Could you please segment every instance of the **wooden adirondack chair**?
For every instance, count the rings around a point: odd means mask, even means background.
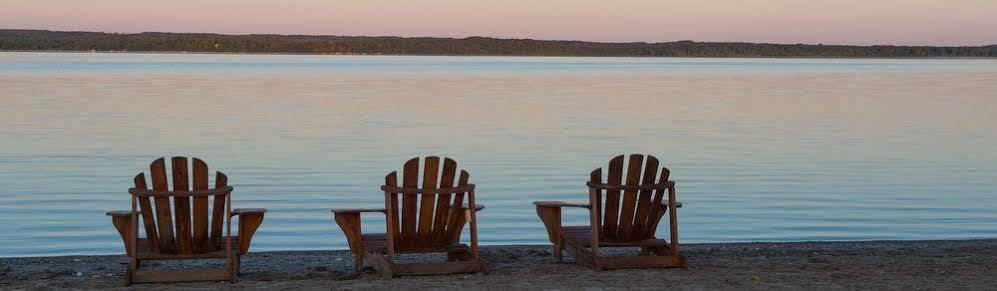
[[[134,179],[135,187],[128,190],[132,197],[131,211],[113,211],[107,212],[125,244],[127,255],[131,258],[126,277],[127,284],[149,282],[237,280],[239,270],[240,256],[247,252],[253,235],[263,220],[265,209],[231,209],[231,194],[234,188],[227,185],[227,176],[220,172],[216,173],[214,188],[209,189],[207,163],[194,157],[192,171],[188,172],[188,160],[184,157],[172,157],[172,180],[173,190],[169,189],[164,158],[157,159],[151,165],[152,190],[147,187],[145,173],[139,173]],[[226,259],[225,268],[204,268],[178,271],[174,270],[137,270],[143,260],[184,260],[189,259]],[[238,236],[231,236],[232,219],[238,215]],[[139,238],[139,217],[143,222],[146,238]],[[213,203],[209,204],[209,197],[213,197]],[[192,179],[187,178],[192,172]]]
[[[365,260],[383,276],[473,273],[487,270],[486,263],[479,258],[477,233],[476,212],[482,210],[485,206],[475,204],[474,184],[469,184],[469,174],[462,169],[454,187],[457,163],[448,157],[443,161],[442,176],[439,172],[440,158],[432,156],[424,158],[423,187],[419,188],[419,157],[411,159],[404,164],[402,186],[398,186],[398,172],[391,172],[385,178],[385,184],[381,187],[385,196],[385,208],[369,209],[332,209],[335,221],[342,229],[355,256],[354,268],[360,272]],[[361,214],[366,212],[382,213],[386,215],[387,233],[361,234]],[[397,253],[438,253],[447,252],[447,262],[398,264],[395,260]],[[470,247],[460,242],[461,231],[468,220],[470,224]]]
[[[596,270],[649,267],[684,267],[687,261],[679,252],[676,209],[682,206],[676,202],[674,182],[668,180],[670,171],[663,166],[658,174],[659,160],[649,155],[641,173],[644,155],[634,154],[629,156],[625,185],[622,180],[624,155],[616,156],[609,163],[607,182],[602,182],[602,168],[591,171],[589,183],[589,204],[574,204],[557,201],[534,201],[539,216],[547,228],[549,238],[554,245],[555,257],[560,263],[563,250],[567,250],[574,260]],[[561,212],[564,207],[588,208],[590,215],[590,226],[561,226]],[[605,247],[641,247],[641,254],[632,256],[603,256],[599,249]],[[655,237],[655,230],[666,211],[669,215],[671,242]],[[665,189],[669,198],[664,199]]]

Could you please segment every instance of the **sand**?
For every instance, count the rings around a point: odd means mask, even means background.
[[[555,263],[549,246],[488,246],[482,248],[482,255],[490,263],[491,271],[485,274],[434,276],[414,276],[389,279],[380,278],[370,267],[359,273],[352,272],[352,255],[345,251],[300,251],[251,253],[243,260],[243,272],[238,283],[214,282],[134,285],[142,288],[165,289],[214,289],[221,288],[244,289],[371,289],[448,288],[501,289],[511,288],[568,289],[594,288],[759,289],[997,289],[997,240],[967,240],[959,241],[794,242],[786,243],[731,243],[682,245],[690,264],[689,268],[671,269],[636,269],[595,272],[570,262]],[[125,288],[122,276],[128,261],[123,255],[11,258],[0,258],[0,288]]]

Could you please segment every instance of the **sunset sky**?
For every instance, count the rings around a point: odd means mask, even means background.
[[[659,42],[682,40],[793,43],[926,45],[988,45],[997,43],[997,0],[717,0],[707,1],[685,0],[627,0],[605,1],[573,0],[421,0],[399,1],[369,0],[341,1],[329,0],[202,0],[143,1],[128,0],[0,0],[0,28],[98,31],[113,32],[206,32],[232,34],[268,33],[275,34],[432,36],[445,37],[489,36],[493,37],[616,42],[642,41]]]

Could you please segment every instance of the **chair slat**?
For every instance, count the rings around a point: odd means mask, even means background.
[[[225,211],[227,195],[213,195],[213,205],[211,215],[212,219],[210,233],[211,238],[210,240],[209,251],[220,249],[223,236],[223,227],[226,222]],[[215,189],[228,187],[227,180],[227,176],[221,172],[216,172],[215,183]]]
[[[666,194],[667,189],[660,189],[655,191],[655,194],[652,201],[652,212],[647,228],[649,232],[648,236],[653,236],[659,222],[665,211],[666,207],[662,205],[663,199]],[[659,183],[667,182],[670,177],[670,170],[665,167],[662,167],[659,180]]]
[[[390,212],[388,212],[386,217],[387,223],[390,223],[392,227],[393,233],[389,234],[389,237],[393,238],[395,245],[399,245],[400,237],[399,218],[399,211],[398,194],[393,192],[388,192],[388,197],[385,199],[389,199],[388,203],[391,205]],[[398,185],[397,178],[397,172],[393,171],[385,177],[385,185],[388,186],[395,187]]]
[[[401,194],[402,196],[401,232],[400,245],[404,249],[412,246],[415,240],[417,217],[417,204],[419,196],[410,194]],[[403,169],[403,187],[409,187],[413,188],[418,187],[419,167],[419,158],[417,157],[405,162]]]
[[[648,222],[651,211],[651,202],[654,190],[639,190],[636,210],[634,216],[633,228],[631,240],[642,239],[647,239],[648,232],[647,229]],[[644,169],[643,178],[640,185],[651,185],[655,183],[658,170],[659,161],[656,157],[648,155],[646,158],[646,163]]]
[[[601,216],[605,215],[603,205],[602,189],[594,188],[589,188],[590,206],[590,231],[592,231],[598,235],[600,242],[605,236],[606,231],[600,231],[597,229],[605,229],[605,225],[601,226],[597,224],[601,221]],[[590,182],[601,185],[603,173],[602,168],[597,168],[590,173]]]
[[[617,234],[618,219],[620,198],[620,190],[607,190],[603,214],[604,219],[602,235],[604,236],[603,240],[608,241],[615,241]],[[607,185],[622,185],[623,166],[624,156],[620,155],[611,159],[608,169]]]
[[[466,193],[460,192],[454,194],[453,201],[448,220],[446,241],[450,243],[454,243],[458,242],[462,231],[462,227],[465,221],[465,215],[461,208]],[[469,173],[464,170],[461,170],[457,185],[459,187],[468,185],[469,177]]]
[[[617,237],[620,240],[630,240],[631,236],[634,216],[636,205],[638,191],[634,190],[626,190],[624,192],[622,205],[620,211],[620,219]],[[635,186],[640,183],[641,175],[641,171],[643,164],[643,155],[633,154],[629,158],[626,182],[627,186]]]
[[[203,196],[193,198],[193,233],[192,231],[194,252],[199,253],[207,250],[209,221],[208,223],[208,197]],[[193,158],[192,167],[192,184],[193,190],[208,190],[209,185],[208,178],[208,167],[205,162],[197,158]]]
[[[172,213],[169,197],[158,197],[154,199],[156,206],[157,222],[159,233],[160,252],[170,253],[176,250],[173,232]],[[169,191],[165,167],[165,159],[159,158],[150,165],[150,173],[153,186],[153,190],[160,191]]]
[[[430,247],[432,242],[432,231],[436,198],[437,194],[433,193],[424,193],[420,195],[420,209],[417,236],[417,244],[421,247]],[[422,189],[427,190],[436,189],[439,177],[439,157],[431,156],[424,159],[424,172],[422,178],[423,182]]]
[[[190,203],[190,198],[186,197],[174,197],[174,207],[177,245],[179,254],[192,254],[191,226]],[[173,191],[190,191],[188,163],[186,157],[172,157],[172,169]]]
[[[142,219],[145,227],[146,237],[150,242],[150,249],[154,252],[159,252],[159,243],[158,232],[156,228],[155,212],[153,210],[150,199],[149,197],[137,197],[139,204]],[[139,173],[134,179],[135,187],[139,189],[148,189],[144,173]]]
[[[434,222],[432,234],[434,246],[446,243],[446,230],[448,219],[447,219],[450,212],[450,204],[453,194],[442,193],[437,196],[436,209],[434,215]],[[452,158],[444,158],[443,166],[439,188],[452,188],[455,181],[457,163]]]

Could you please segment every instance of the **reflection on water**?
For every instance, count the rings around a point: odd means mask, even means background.
[[[266,207],[271,211],[254,241],[254,250],[342,249],[347,247],[327,208],[381,206],[383,176],[411,157],[434,154],[456,158],[478,186],[479,202],[489,206],[480,216],[481,240],[487,244],[546,244],[546,236],[530,202],[536,200],[585,201],[587,174],[617,153],[656,154],[672,171],[684,207],[678,217],[685,242],[786,240],[925,239],[997,237],[997,211],[993,199],[997,181],[997,62],[984,60],[866,60],[417,57],[222,55],[0,53],[0,194],[0,256],[121,253],[122,245],[104,212],[111,209],[128,209],[130,178],[158,156],[182,155],[203,157],[212,168],[225,171],[236,186],[236,207]],[[370,215],[365,230],[383,230],[383,217]],[[584,224],[587,214],[578,210],[567,212],[566,221]]]

